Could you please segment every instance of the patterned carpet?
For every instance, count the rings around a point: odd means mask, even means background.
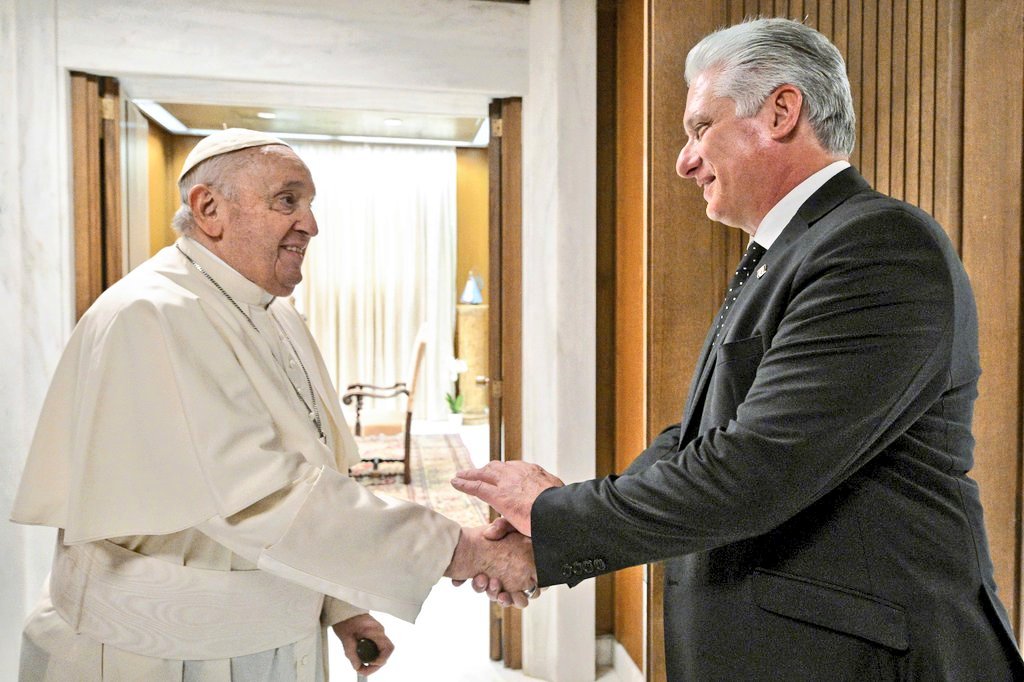
[[[450,481],[456,471],[472,467],[469,453],[458,434],[413,435],[412,441],[411,474],[412,481],[409,486],[402,483],[403,462],[381,463],[377,473],[372,473],[372,463],[362,461],[349,472],[374,492],[411,501],[428,507],[465,526],[477,526],[487,523],[487,506],[475,498],[460,493],[450,486]],[[402,457],[404,437],[400,434],[392,436],[369,436],[356,439],[363,457]]]

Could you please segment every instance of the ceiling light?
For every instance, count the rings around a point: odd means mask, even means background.
[[[157,123],[170,132],[175,133],[187,133],[189,129],[163,107],[159,104],[151,100],[135,99],[134,104]]]
[[[395,127],[400,126],[404,123],[401,119],[395,118],[388,118],[384,120],[384,124],[390,127]]]
[[[271,112],[267,112],[261,111],[257,112],[256,116],[261,119],[266,119],[268,120],[277,118],[277,114]]]

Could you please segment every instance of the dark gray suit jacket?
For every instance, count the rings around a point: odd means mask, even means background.
[[[973,465],[971,420],[979,373],[976,308],[968,278],[945,233],[926,213],[873,191],[852,167],[834,177],[804,204],[761,261],[764,275],[750,277],[729,316],[721,344],[711,354],[709,333],[680,424],[665,430],[623,475],[544,491],[532,511],[533,542],[540,584],[569,583],[628,566],[665,559],[665,641],[669,680],[1024,680],[1024,670],[994,583],[977,485],[967,474]]]

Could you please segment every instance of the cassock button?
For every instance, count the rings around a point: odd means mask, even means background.
[[[568,578],[572,577],[573,573],[572,566],[569,564],[564,564],[561,568],[562,578]]]
[[[607,567],[605,561],[599,558],[594,561],[594,565],[597,571],[604,571]]]

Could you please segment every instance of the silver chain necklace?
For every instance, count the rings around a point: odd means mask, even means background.
[[[304,397],[286,372],[285,375],[297,396],[307,411],[317,430],[320,442],[326,444],[326,437],[322,427],[322,421],[308,371],[306,369],[289,335],[279,323],[278,324],[284,338],[288,343],[304,375],[312,404],[307,403]],[[215,279],[197,262],[182,250],[179,245],[175,245],[177,249],[192,265],[199,272],[222,294],[245,319],[255,332],[262,337],[262,333],[250,317]]]

